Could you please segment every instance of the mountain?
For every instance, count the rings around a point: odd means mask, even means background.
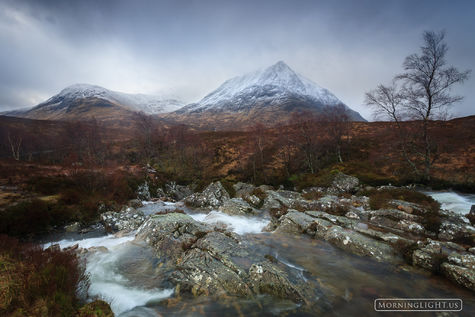
[[[134,112],[143,112],[147,114],[158,114],[173,111],[183,106],[183,103],[174,99],[169,99],[141,94],[130,94],[112,91],[102,87],[88,84],[75,84],[64,89],[56,95],[34,107],[26,110],[17,110],[4,113],[5,115],[35,119],[64,120],[74,120],[95,118],[99,120],[112,120],[130,117]]]
[[[228,80],[197,103],[190,104],[178,110],[162,116],[169,120],[197,125],[204,128],[216,128],[220,129],[237,128],[258,122],[267,123],[277,123],[287,121],[292,113],[300,111],[311,111],[319,114],[325,107],[343,106],[352,120],[357,121],[365,121],[359,113],[350,109],[332,93],[292,70],[288,65],[280,61],[270,67]]]

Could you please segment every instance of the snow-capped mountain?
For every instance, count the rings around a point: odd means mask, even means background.
[[[155,114],[169,112],[176,110],[185,105],[176,99],[168,99],[160,97],[141,94],[130,94],[113,91],[99,86],[84,84],[75,84],[63,89],[61,92],[35,107],[36,108],[62,109],[66,108],[78,100],[92,98],[104,100],[121,105],[133,111],[142,111],[148,114]]]
[[[354,111],[349,108],[331,92],[308,79],[298,74],[284,62],[280,61],[270,67],[228,80],[197,103],[193,103],[165,116],[169,119],[177,121],[195,123],[201,126],[209,128],[215,123],[220,126],[225,116],[227,124],[239,126],[243,123],[250,124],[257,122],[267,122],[271,123],[275,120],[282,122],[288,119],[288,115],[295,111],[310,111],[318,113],[327,107],[344,106],[352,120],[359,121],[365,121],[358,112]],[[198,121],[206,121],[205,126]],[[240,118],[231,118],[232,114]]]
[[[141,112],[152,115],[165,113],[176,110],[183,106],[183,103],[175,99],[170,99],[162,97],[139,94],[130,94],[113,91],[99,86],[84,84],[75,84],[64,89],[60,92],[47,100],[32,108],[24,110],[9,111],[3,114],[10,116],[34,119],[61,120],[88,120],[93,118],[103,121],[110,121],[127,119],[132,117],[134,113]]]
[[[319,86],[308,79],[296,73],[286,64],[282,61],[280,61],[270,67],[228,80],[215,90],[206,96],[200,102],[183,107],[179,112],[200,112],[209,110],[214,111],[239,111],[248,109],[258,104],[266,104],[269,106],[278,105],[287,100],[295,98],[302,99],[306,99],[311,102],[317,107],[330,106],[334,106],[344,104],[336,96],[326,89]]]

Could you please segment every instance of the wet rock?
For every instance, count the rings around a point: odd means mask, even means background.
[[[101,214],[101,222],[104,226],[107,231],[112,231],[114,232],[119,231],[130,232],[135,230],[145,221],[146,217],[142,212],[130,207],[127,207],[119,212],[114,212],[112,211]]]
[[[439,272],[442,262],[449,261],[456,264],[460,264],[465,263],[469,264],[471,260],[469,256],[460,254],[460,247],[454,244],[439,241],[428,238],[425,242],[419,240],[418,244],[419,248],[412,253],[412,261],[413,265],[421,267],[432,272]]]
[[[323,236],[317,232],[315,237],[322,238],[340,248],[357,255],[371,257],[379,261],[390,262],[398,262],[397,258],[394,255],[393,249],[387,244],[368,237],[362,234],[337,226],[333,226],[328,229]]]
[[[252,207],[245,201],[241,198],[233,198],[223,202],[223,205],[219,207],[219,211],[231,215],[253,215],[258,213],[258,211]]]
[[[455,216],[455,217],[446,218],[442,221],[438,235],[438,238],[443,240],[452,241],[457,240],[462,241],[466,241],[469,245],[474,243],[473,237],[475,236],[475,229],[472,225],[467,224],[459,217]]]
[[[417,235],[425,235],[429,234],[427,232],[422,225],[416,222],[407,220],[400,220],[395,226],[396,229],[399,229],[403,231],[413,233]]]
[[[454,282],[467,288],[475,292],[475,270],[460,266],[448,263],[444,263],[440,266],[442,271],[445,276]]]
[[[383,217],[394,220],[406,220],[415,222],[419,222],[423,219],[420,216],[409,214],[403,211],[396,209],[381,209],[377,210],[372,210],[368,213],[373,217]]]
[[[209,207],[213,208],[217,208],[223,204],[223,202],[230,199],[229,193],[226,190],[221,183],[222,182],[217,181],[212,183],[205,188],[202,193],[196,193],[186,198],[185,201],[186,204],[193,207],[204,208]]]
[[[468,269],[475,270],[475,257],[473,254],[467,253],[451,253],[453,254],[449,255],[447,259],[449,263],[457,265],[468,268]]]
[[[280,269],[276,264],[266,261],[265,257],[252,254],[252,247],[244,243],[239,236],[222,230],[216,230],[210,226],[197,222],[187,215],[175,213],[153,216],[139,228],[137,238],[145,241],[151,245],[158,257],[165,261],[165,266],[170,273],[169,278],[172,283],[176,285],[175,294],[186,293],[196,296],[204,295],[223,296],[253,297],[259,294],[267,294],[281,298],[290,298],[298,302],[307,300],[306,294],[313,292],[312,288],[291,281],[287,272]],[[247,266],[242,264],[238,259],[245,259],[245,263],[252,262]]]
[[[301,233],[306,231],[314,221],[314,218],[304,213],[294,210],[290,209],[287,214],[283,215],[279,220],[280,223],[275,232],[279,233],[281,232],[295,234]]]
[[[240,182],[239,182],[235,184],[234,183],[233,187],[236,193],[235,196],[239,198],[249,197],[256,187],[254,185],[246,183]]]
[[[391,229],[397,229],[405,232],[412,233],[418,235],[427,235],[429,234],[421,224],[421,217],[414,215],[409,214],[405,212],[395,209],[390,209],[388,210],[380,210],[370,211],[370,217],[369,221],[374,224],[380,227],[385,227]]]
[[[260,198],[255,195],[248,195],[243,197],[243,199],[244,199],[250,204],[255,207],[259,207],[261,205],[262,201]]]
[[[262,208],[266,210],[278,209],[284,207],[289,207],[291,204],[291,199],[289,199],[281,195],[277,192],[272,190],[267,190],[266,193],[267,195],[263,203]]]
[[[337,194],[347,192],[355,192],[358,187],[359,183],[359,182],[358,178],[341,173],[338,173],[334,178],[329,189],[328,188],[328,193]]]
[[[392,245],[395,245],[399,243],[402,243],[408,246],[412,244],[414,242],[413,241],[400,236],[390,232],[384,232],[375,230],[368,228],[368,226],[362,223],[357,223],[353,228],[355,231],[376,239],[381,240],[388,243]]]
[[[324,212],[314,211],[309,211],[302,213],[291,209],[286,215],[282,216],[279,220],[280,223],[274,233],[290,233],[295,234],[304,232],[316,238],[327,241],[340,248],[361,256],[369,256],[374,258],[379,261],[384,261],[395,262],[394,251],[389,245],[385,243],[366,236],[362,234],[335,224],[340,222],[346,226],[350,227],[355,223],[351,220],[344,217],[331,215]]]
[[[258,294],[263,293],[271,293],[275,296],[281,298],[286,298],[298,302],[306,298],[307,297],[303,294],[304,290],[291,283],[286,277],[285,272],[268,262],[262,262],[253,264],[249,270],[249,276],[252,282],[253,291]]]
[[[165,192],[166,196],[176,201],[180,201],[193,194],[193,191],[187,186],[180,185],[175,182],[171,182],[166,184],[165,185]]]
[[[346,217],[330,214],[326,212],[320,211],[306,211],[305,213],[315,218],[320,218],[325,219],[335,224],[348,228],[352,228],[353,224],[355,224],[355,221]]]

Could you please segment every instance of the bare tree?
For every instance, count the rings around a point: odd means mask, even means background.
[[[12,155],[15,160],[20,160],[20,154],[22,142],[23,140],[22,136],[18,135],[16,135],[12,136],[10,132],[8,132],[8,139]]]
[[[307,167],[309,172],[313,174],[317,171],[317,165],[318,165],[322,150],[322,145],[318,137],[321,132],[321,123],[320,118],[309,112],[302,113],[296,113],[290,118],[289,124],[294,127],[294,134],[293,140],[303,154],[305,164]]]
[[[342,156],[342,149],[343,145],[349,143],[349,136],[351,128],[351,120],[348,111],[344,105],[339,105],[332,107],[325,107],[322,112],[319,119],[325,126],[325,130],[328,135],[330,146],[333,148],[337,158],[340,163],[344,162],[343,161]]]
[[[381,113],[386,115],[398,125],[401,130],[400,119],[405,118],[410,118],[420,123],[419,130],[412,134],[411,138],[404,141],[406,151],[410,149],[411,153],[406,153],[406,159],[420,176],[426,180],[430,180],[432,167],[437,157],[437,142],[431,138],[429,126],[431,119],[445,119],[449,107],[463,98],[450,93],[454,84],[462,83],[469,78],[470,70],[461,72],[452,66],[447,66],[446,55],[448,47],[444,40],[446,34],[442,32],[425,31],[423,35],[424,43],[421,49],[421,54],[410,54],[403,63],[404,72],[394,78],[400,85],[385,86],[381,85],[375,90],[366,94],[366,103],[374,108],[376,114]],[[422,168],[418,167],[418,161],[422,161]]]
[[[152,140],[155,128],[155,124],[152,117],[142,112],[139,112],[134,115],[135,130],[136,138],[138,142],[139,150],[142,155],[142,157],[146,162],[146,163],[150,164],[153,154],[154,149]]]

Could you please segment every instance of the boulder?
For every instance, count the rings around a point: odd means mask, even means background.
[[[189,196],[193,194],[193,191],[187,186],[179,185],[175,182],[172,182],[165,184],[165,194],[170,198],[177,201],[180,201]]]
[[[267,294],[280,298],[289,298],[297,302],[305,302],[315,295],[313,288],[308,286],[303,282],[291,282],[297,279],[291,277],[287,272],[262,256],[253,253],[254,248],[247,243],[243,243],[238,235],[197,222],[187,215],[174,213],[163,215],[155,215],[151,217],[139,228],[136,239],[143,240],[152,246],[156,254],[164,263],[162,269],[169,273],[168,280],[176,286],[175,291],[176,295],[184,293],[196,296],[204,295],[221,297],[234,296],[248,298],[252,298],[260,294]]]
[[[314,221],[314,218],[304,213],[294,210],[290,209],[287,214],[283,215],[279,220],[280,223],[275,232],[279,233],[280,232],[295,234],[301,233],[306,231]]]
[[[122,211],[118,212],[111,211],[100,214],[101,222],[104,226],[107,231],[112,231],[114,232],[119,231],[130,232],[136,230],[145,220],[147,218],[142,211],[137,211],[136,209],[129,207],[125,207]]]
[[[217,181],[212,183],[205,188],[201,193],[196,193],[189,196],[184,200],[186,204],[193,207],[204,208],[210,207],[211,208],[217,208],[221,206],[225,201],[230,199],[229,193],[226,190],[221,183],[222,182]]]
[[[474,239],[475,235],[475,228],[472,226],[464,222],[461,217],[457,216],[453,216],[451,217],[444,217],[439,229],[438,238],[440,239],[450,241],[458,240],[462,240],[467,241],[468,244],[473,244],[475,241]]]
[[[443,263],[441,266],[442,273],[448,278],[454,282],[467,288],[475,292],[475,270],[460,266],[448,263]]]
[[[337,247],[357,255],[371,257],[381,262],[399,262],[394,255],[394,251],[391,246],[383,242],[371,238],[364,235],[348,229],[345,229],[339,226],[332,226],[331,228],[327,229],[325,233],[321,233],[317,231],[315,236],[318,238],[322,238]]]
[[[279,219],[279,224],[274,233],[287,233],[296,234],[304,232],[318,239],[321,239],[329,242],[337,247],[358,255],[372,257],[379,261],[395,262],[396,260],[392,247],[385,243],[349,229],[344,228],[333,223],[340,223],[349,227],[353,227],[354,221],[344,217],[331,215],[324,212],[314,211],[308,211],[304,213],[293,210],[289,210],[287,214],[283,216]]]
[[[231,215],[254,215],[258,213],[258,211],[252,207],[251,208],[250,204],[245,201],[241,198],[233,198],[223,202],[222,206],[220,206],[218,210],[224,213]]]
[[[359,182],[358,178],[344,174],[345,173],[338,173],[334,178],[328,190],[329,193],[336,194],[347,192],[355,192],[359,186]]]
[[[233,187],[236,193],[235,196],[239,198],[243,198],[250,195],[254,190],[256,188],[254,185],[246,183],[240,182],[239,182],[235,184],[234,183]]]

